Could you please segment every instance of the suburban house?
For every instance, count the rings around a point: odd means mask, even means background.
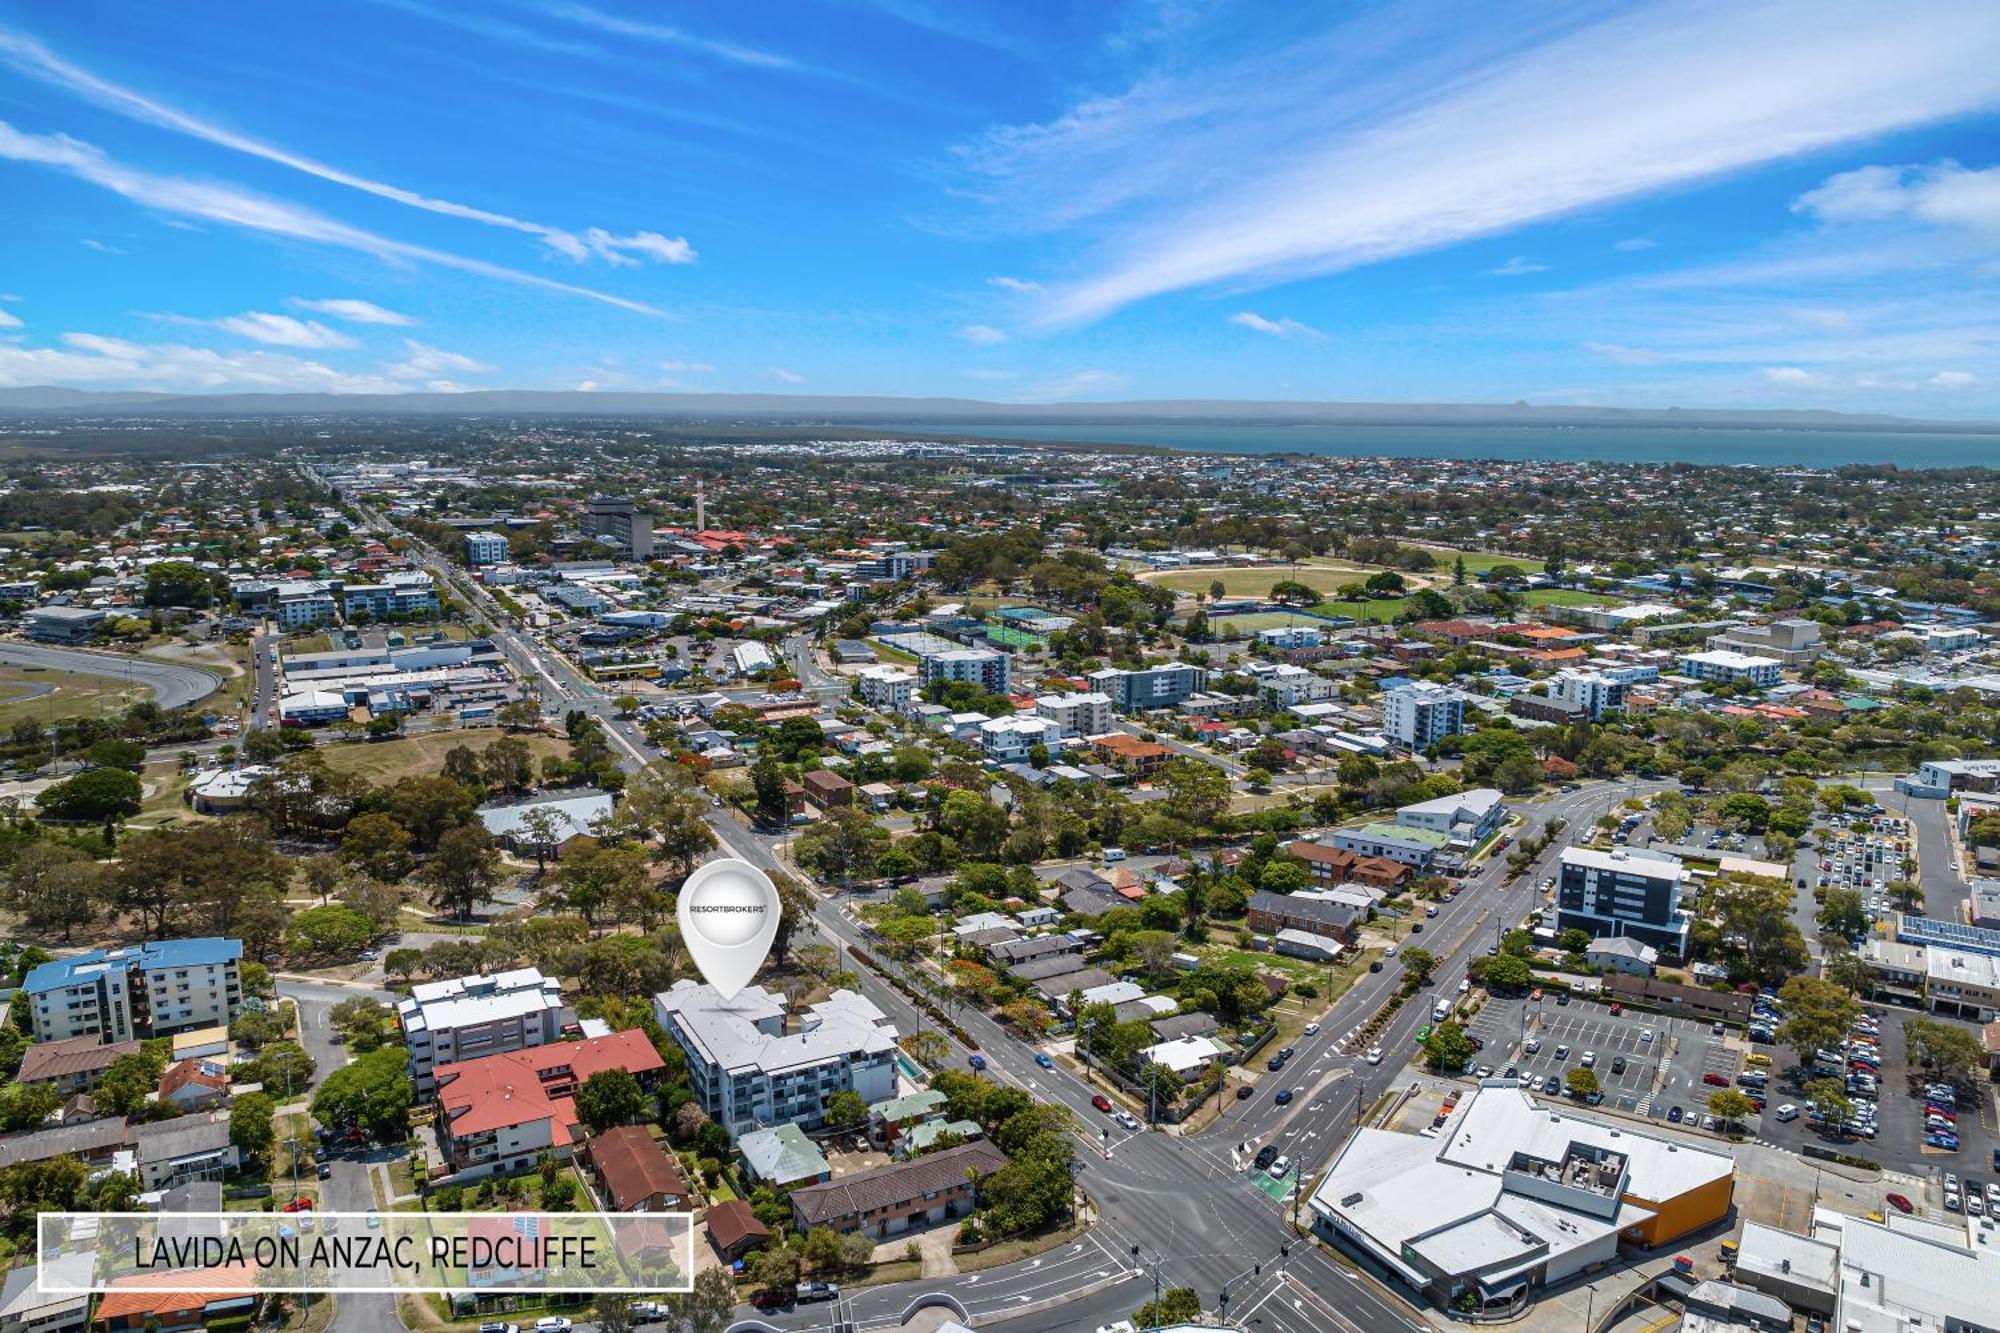
[[[1352,851],[1322,843],[1301,840],[1290,843],[1285,849],[1290,856],[1304,865],[1316,885],[1331,886],[1352,882],[1387,889],[1397,888],[1411,875],[1411,868],[1402,862],[1378,857],[1363,856]]]
[[[228,1100],[230,1081],[226,1062],[208,1058],[180,1060],[163,1071],[158,1090],[160,1100],[179,1106],[183,1111],[211,1108]]]
[[[22,1084],[49,1084],[66,1097],[95,1087],[108,1067],[118,1058],[141,1053],[142,1043],[134,1039],[103,1044],[95,1036],[85,1035],[61,1040],[34,1043],[26,1048],[15,1081]]]
[[[1423,870],[1453,841],[1451,835],[1429,828],[1372,822],[1358,828],[1335,830],[1331,835],[1334,847],[1353,852],[1358,857],[1384,858]]]
[[[854,784],[844,776],[827,769],[816,769],[804,775],[802,783],[808,801],[823,812],[854,804]]]
[[[1123,732],[1112,732],[1090,738],[1089,744],[1103,756],[1105,762],[1135,778],[1148,776],[1165,765],[1172,756],[1172,751],[1163,744],[1146,741]]]
[[[823,1153],[795,1124],[783,1123],[772,1128],[753,1130],[740,1136],[737,1145],[751,1179],[783,1189],[803,1184],[819,1183],[831,1179],[832,1170]]]
[[[845,1178],[794,1189],[790,1196],[797,1227],[802,1233],[822,1224],[838,1232],[863,1232],[881,1238],[934,1225],[971,1211],[977,1198],[973,1179],[989,1175],[1007,1163],[1005,1154],[987,1140],[980,1139],[904,1162],[874,1168]]]
[[[260,1300],[249,1264],[238,1264],[223,1268],[202,1268],[161,1273],[141,1273],[113,1279],[99,1298],[92,1319],[93,1326],[115,1333],[131,1330],[165,1333],[199,1329],[255,1316]]]
[[[537,848],[556,855],[575,837],[592,835],[613,813],[615,801],[611,794],[598,791],[584,791],[557,798],[535,796],[517,801],[480,807],[475,813],[490,835],[507,848],[533,853]]]
[[[1348,943],[1353,943],[1358,928],[1367,918],[1367,911],[1312,890],[1288,894],[1257,890],[1249,899],[1247,923],[1252,931],[1270,935],[1283,930],[1298,930]]]
[[[711,1206],[705,1218],[711,1244],[724,1263],[733,1263],[769,1241],[771,1230],[758,1218],[749,1204],[738,1198]]]
[[[1614,971],[1638,975],[1651,975],[1657,963],[1659,951],[1633,936],[1608,936],[1592,940],[1584,952],[1586,962],[1608,972]]]
[[[437,1066],[435,1070],[439,1116],[435,1126],[442,1159],[458,1174],[469,1179],[499,1171],[514,1173],[531,1168],[545,1151],[566,1160],[580,1134],[573,1101],[575,1090],[593,1074],[617,1068],[628,1072],[648,1087],[666,1065],[642,1031],[630,1029],[612,1035],[530,1048]]]
[[[188,1114],[169,1120],[131,1123],[127,1128],[128,1142],[134,1153],[140,1186],[143,1191],[163,1190],[195,1180],[218,1181],[240,1164],[240,1153],[230,1139],[228,1111]]]
[[[691,1194],[678,1166],[642,1126],[621,1124],[593,1137],[587,1144],[588,1163],[606,1205],[613,1211],[624,1212],[663,1211],[680,1209]]]

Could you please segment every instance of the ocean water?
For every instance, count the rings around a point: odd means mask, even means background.
[[[1288,452],[1363,457],[1687,463],[1691,464],[1834,467],[1852,464],[1892,464],[1905,469],[1979,467],[2000,468],[2000,434],[1783,429],[1545,426],[1383,425],[1146,422],[1057,424],[929,421],[876,423],[900,433],[968,435],[1004,439],[1145,445],[1186,451],[1252,454]]]

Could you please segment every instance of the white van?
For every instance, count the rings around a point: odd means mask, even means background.
[[[1448,1002],[1440,1000],[1433,1007],[1433,1020],[1439,1022],[1444,1021],[1451,1014],[1451,1008]]]
[[[1120,847],[1108,847],[1102,850],[1103,860],[1108,863],[1123,861],[1126,857],[1126,851]]]

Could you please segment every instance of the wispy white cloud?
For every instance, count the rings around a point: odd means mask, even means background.
[[[547,12],[554,16],[609,34],[693,50],[735,64],[763,69],[786,70],[797,68],[796,62],[783,56],[734,43],[708,38],[680,28],[654,22],[629,19],[608,13],[586,4],[572,3],[551,6]]]
[[[1926,382],[1933,387],[1951,389],[1970,388],[1980,383],[1979,377],[1971,373],[1953,370],[1947,370],[1936,373]]]
[[[1491,17],[1444,9],[1430,28],[1395,11],[1404,33],[1385,38],[1383,15],[1362,12],[1358,41],[1343,27],[1306,40],[1275,40],[1239,60],[1194,62],[1144,73],[1118,94],[1085,98],[1056,120],[998,129],[962,151],[961,158],[993,207],[1024,229],[1093,228],[1095,242],[1075,279],[1052,293],[1042,315],[1048,323],[1080,322],[1164,292],[1223,283],[1260,285],[1426,251],[1807,152],[1982,109],[2000,100],[2000,8],[1972,0],[1919,0],[1895,8],[1843,3],[1834,22],[1818,0],[1743,5],[1727,0],[1656,0],[1604,17],[1586,8],[1561,10],[1513,35]],[[1389,42],[1437,47],[1435,57],[1383,60]]]
[[[1618,252],[1639,252],[1656,248],[1660,244],[1657,239],[1649,235],[1642,235],[1619,240],[1613,244],[1612,249]]]
[[[280,314],[253,311],[211,320],[197,321],[250,340],[270,345],[306,349],[350,348],[359,345],[355,339],[316,321],[302,320]]]
[[[1862,223],[1904,220],[1964,229],[2000,239],[2000,166],[1976,171],[1949,161],[1926,165],[1872,165],[1834,175],[1796,200],[1792,208],[1830,223]]]
[[[226,390],[385,393],[406,390],[412,385],[385,373],[354,373],[290,354],[259,350],[229,353],[174,343],[144,343],[81,332],[64,333],[55,346],[29,347],[0,343],[0,385],[17,386],[55,383],[201,392]]]
[[[634,256],[644,256],[659,262],[677,265],[695,263],[697,256],[694,247],[683,237],[668,237],[654,231],[641,231],[625,237],[616,236],[600,228],[592,227],[585,235],[592,254],[615,265],[636,266],[642,261]]]
[[[1802,328],[1828,333],[1845,333],[1853,331],[1857,326],[1855,316],[1849,311],[1837,308],[1800,306],[1787,308],[1783,312],[1786,319]]]
[[[92,238],[79,238],[79,243],[85,247],[100,253],[119,255],[126,255],[127,251]]]
[[[1001,330],[984,324],[970,324],[957,329],[956,336],[967,342],[980,346],[989,346],[998,344],[1007,340],[1007,334]]]
[[[19,317],[4,309],[0,309],[0,328],[20,328],[24,326],[24,322]]]
[[[294,308],[325,315],[351,323],[372,325],[407,326],[417,322],[409,316],[361,299],[347,298],[308,299],[293,298],[287,302]]]
[[[0,28],[0,60],[21,72],[120,115],[416,209],[532,235],[563,256],[580,261],[594,256],[617,259],[631,251],[674,263],[690,262],[693,251],[688,249],[688,258],[666,258],[644,245],[612,244],[608,254],[596,244],[601,229],[593,228],[582,237],[571,230],[425,194],[354,173],[171,107],[142,93],[103,78],[66,59],[24,34]],[[657,233],[643,232],[631,240],[648,237],[664,241]]]
[[[1294,319],[1281,317],[1273,319],[1248,310],[1234,313],[1227,317],[1227,323],[1263,334],[1283,338],[1302,338],[1310,340],[1322,339],[1325,335],[1319,330]]]
[[[431,346],[414,339],[405,338],[404,344],[407,355],[403,361],[385,367],[385,372],[400,379],[431,380],[450,374],[483,374],[492,372],[495,367],[478,361],[472,357]]]
[[[772,367],[770,372],[773,377],[787,384],[799,384],[804,382],[805,377],[788,369],[778,367]]]
[[[1046,291],[1045,286],[1038,282],[1020,279],[1009,276],[1001,275],[991,277],[987,280],[988,284],[997,288],[1018,294],[1031,295],[1038,295]]]
[[[583,297],[642,314],[662,316],[664,312],[648,304],[448,252],[398,241],[337,221],[295,205],[227,185],[158,174],[118,163],[94,145],[63,135],[40,135],[23,132],[0,120],[0,158],[51,167],[118,194],[139,205],[180,217],[193,217],[236,227],[363,252],[387,261],[432,264],[500,280]]]
[[[705,362],[675,359],[658,362],[658,368],[669,373],[694,374],[713,373],[717,367]]]
[[[1828,376],[1799,367],[1772,367],[1762,370],[1761,375],[1765,382],[1774,386],[1791,389],[1825,389],[1834,387],[1834,381]]]
[[[1520,276],[1549,271],[1550,265],[1522,256],[1516,256],[1487,271],[1492,275],[1505,276]]]

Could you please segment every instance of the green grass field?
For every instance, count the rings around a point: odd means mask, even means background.
[[[1295,625],[1329,627],[1311,617],[1281,612],[1260,612],[1242,615],[1218,616],[1211,619],[1211,628],[1214,633],[1232,632],[1239,635],[1247,636],[1266,629],[1286,628]]]
[[[1408,598],[1388,598],[1363,601],[1332,601],[1320,603],[1311,609],[1323,615],[1347,616],[1358,621],[1386,623],[1394,620],[1404,612],[1408,602]]]
[[[1278,565],[1256,568],[1225,568],[1176,570],[1142,575],[1142,580],[1183,592],[1207,592],[1215,582],[1221,581],[1227,596],[1268,596],[1272,587],[1279,582],[1296,581],[1321,592],[1333,592],[1346,583],[1364,581],[1374,570],[1350,564],[1330,561],[1315,561],[1296,567]]]
[[[1608,606],[1618,604],[1618,598],[1572,589],[1534,589],[1521,594],[1521,605],[1532,607],[1555,605],[1576,607],[1591,606]]]
[[[1516,556],[1487,552],[1461,551],[1453,548],[1413,543],[1431,552],[1438,562],[1438,569],[1448,576],[1457,560],[1462,555],[1469,575],[1477,576],[1501,565],[1515,565],[1530,573],[1537,572],[1542,568],[1542,563],[1538,558],[1527,556]]]
[[[387,741],[358,741],[326,745],[320,751],[331,770],[359,775],[374,784],[391,784],[405,777],[434,775],[442,771],[444,755],[455,746],[464,745],[477,753],[505,734],[497,728],[479,728],[421,734]],[[524,735],[538,765],[544,755],[565,753],[566,746],[553,738],[539,735]]]
[[[45,723],[57,718],[116,715],[133,704],[153,697],[150,688],[112,677],[50,669],[34,670],[10,664],[0,667],[0,728],[10,728],[22,719]]]

